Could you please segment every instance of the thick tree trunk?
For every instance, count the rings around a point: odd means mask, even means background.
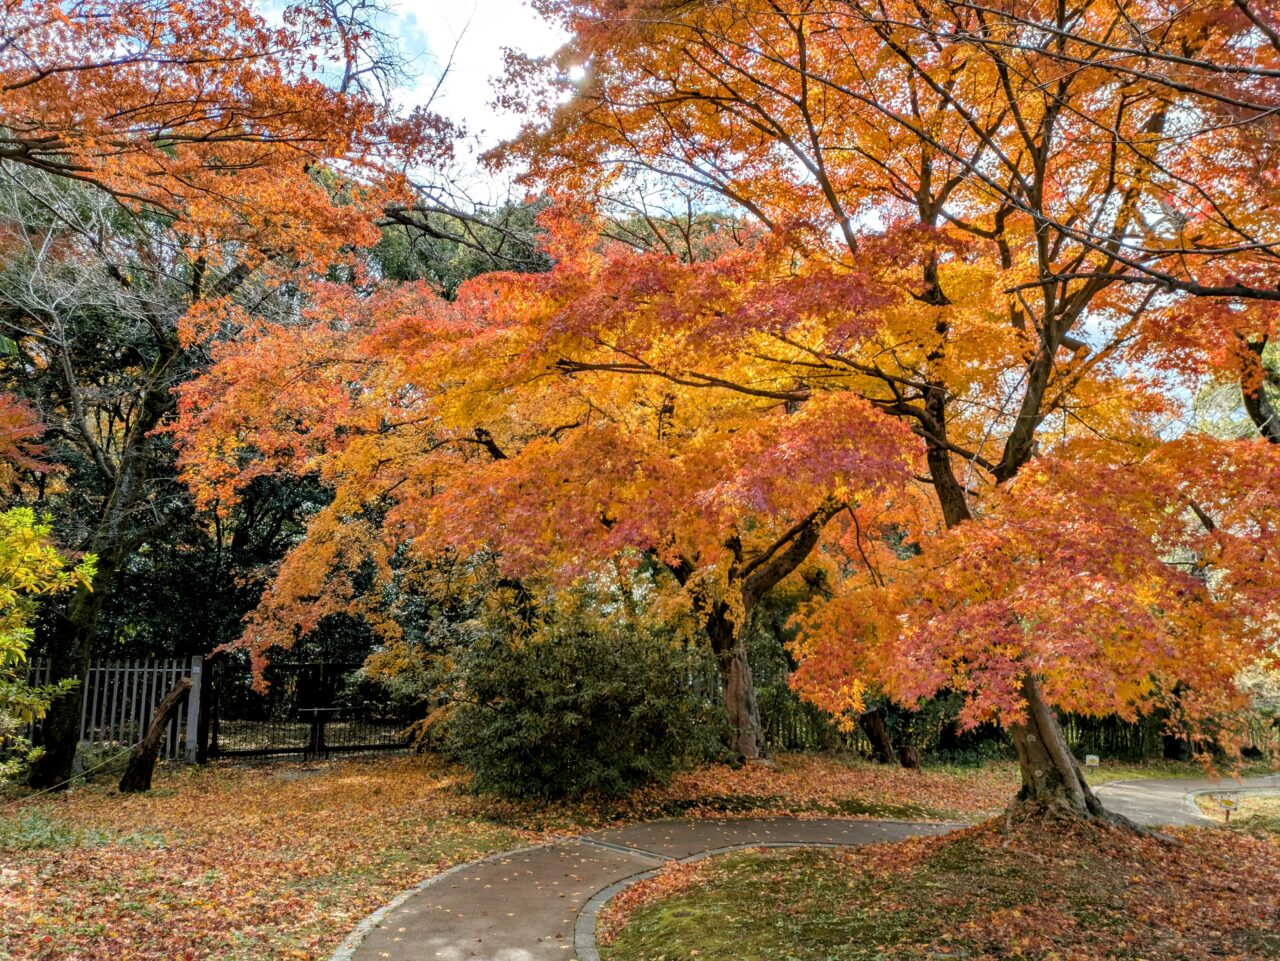
[[[1051,814],[1079,817],[1110,817],[1085,781],[1081,768],[1071,754],[1060,726],[1052,710],[1044,701],[1033,678],[1027,674],[1022,689],[1028,705],[1026,722],[1010,727],[1010,734],[1018,755],[1022,786],[1009,811],[1010,818],[1038,817]]]
[[[755,760],[764,757],[763,729],[744,637],[730,616],[727,604],[716,604],[707,621],[707,629],[721,678],[722,696],[729,736],[729,750],[740,760]]]
[[[758,703],[744,640],[739,638],[727,657],[721,659],[721,669],[725,707],[729,725],[730,750],[741,760],[759,760],[765,756],[765,747]]]
[[[859,724],[871,745],[873,759],[879,763],[886,764],[896,764],[898,759],[886,726],[882,709],[876,709],[862,714],[859,719]]]
[[[86,674],[104,593],[111,576],[109,568],[100,563],[90,588],[79,588],[73,594],[65,611],[55,615],[46,643],[50,682],[68,679],[82,680]],[[78,683],[71,691],[53,700],[39,728],[39,742],[43,752],[32,766],[29,782],[31,786],[42,789],[65,788],[71,778],[79,737],[84,693]]]
[[[952,527],[972,518],[964,487],[955,476],[949,451],[932,442],[928,442],[926,448],[926,459],[935,492],[947,526]]]
[[[190,677],[184,677],[168,692],[157,707],[143,738],[134,748],[119,784],[119,789],[123,794],[150,791],[155,765],[166,728],[175,712],[191,690],[192,682]]]

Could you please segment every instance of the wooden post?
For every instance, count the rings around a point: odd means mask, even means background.
[[[187,704],[186,719],[185,760],[189,763],[197,762],[199,747],[199,727],[203,674],[203,657],[195,654],[191,658],[189,675],[191,682],[191,689]]]
[[[167,693],[159,705],[143,738],[134,748],[119,785],[120,792],[140,792],[150,790],[156,759],[166,727],[181,702],[192,689],[192,679],[185,676]]]

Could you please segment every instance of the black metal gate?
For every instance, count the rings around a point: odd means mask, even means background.
[[[396,708],[395,700],[383,686],[365,677],[358,663],[272,663],[265,672],[266,691],[254,690],[251,672],[246,661],[234,655],[215,657],[207,672],[206,713],[202,723],[202,759],[280,755],[323,757],[331,754],[403,749],[408,746],[407,726],[412,719]]]

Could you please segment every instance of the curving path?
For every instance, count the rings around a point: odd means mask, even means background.
[[[780,817],[706,821],[680,820],[652,822],[587,834],[498,855],[449,870],[404,894],[361,924],[330,961],[588,961],[590,954],[575,949],[575,927],[579,913],[596,894],[645,875],[665,863],[740,847],[844,846],[905,839],[911,836],[942,833],[957,826],[950,824]]]
[[[406,892],[361,923],[329,961],[598,961],[594,945],[595,912],[617,891],[674,860],[688,860],[742,847],[846,846],[900,840],[913,836],[945,833],[963,825],[948,823],[778,817],[731,820],[678,820],[651,822],[591,833],[504,853],[453,868]],[[1194,825],[1211,823],[1196,811],[1192,796],[1205,791],[1280,790],[1280,776],[1244,780],[1151,780],[1114,782],[1095,789],[1107,807],[1146,825]]]
[[[1143,779],[1111,782],[1093,789],[1107,808],[1124,815],[1139,824],[1150,826],[1206,826],[1215,822],[1200,813],[1194,799],[1197,794],[1264,791],[1280,791],[1280,775],[1239,779],[1227,777],[1216,779]]]

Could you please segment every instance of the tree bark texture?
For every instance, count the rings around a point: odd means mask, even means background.
[[[1027,674],[1022,685],[1027,705],[1027,716],[1024,722],[1010,727],[1010,734],[1017,752],[1023,786],[1010,807],[1010,816],[1016,818],[1060,814],[1083,817],[1107,817],[1107,813],[1084,779],[1082,770],[1072,755],[1053,710],[1045,703],[1033,678]]]
[[[864,712],[859,719],[859,724],[871,745],[873,758],[876,762],[884,764],[896,764],[899,759],[889,736],[882,709],[876,709],[871,711]]]
[[[747,653],[746,638],[729,616],[728,605],[720,603],[715,605],[707,620],[707,630],[720,676],[723,702],[728,729],[729,750],[739,760],[756,760],[764,757],[764,739],[758,703]]]
[[[119,789],[123,794],[150,791],[155,766],[165,730],[182,701],[188,696],[192,686],[191,677],[184,677],[175,684],[158,705],[142,740],[134,747],[127,766],[119,783]]]

